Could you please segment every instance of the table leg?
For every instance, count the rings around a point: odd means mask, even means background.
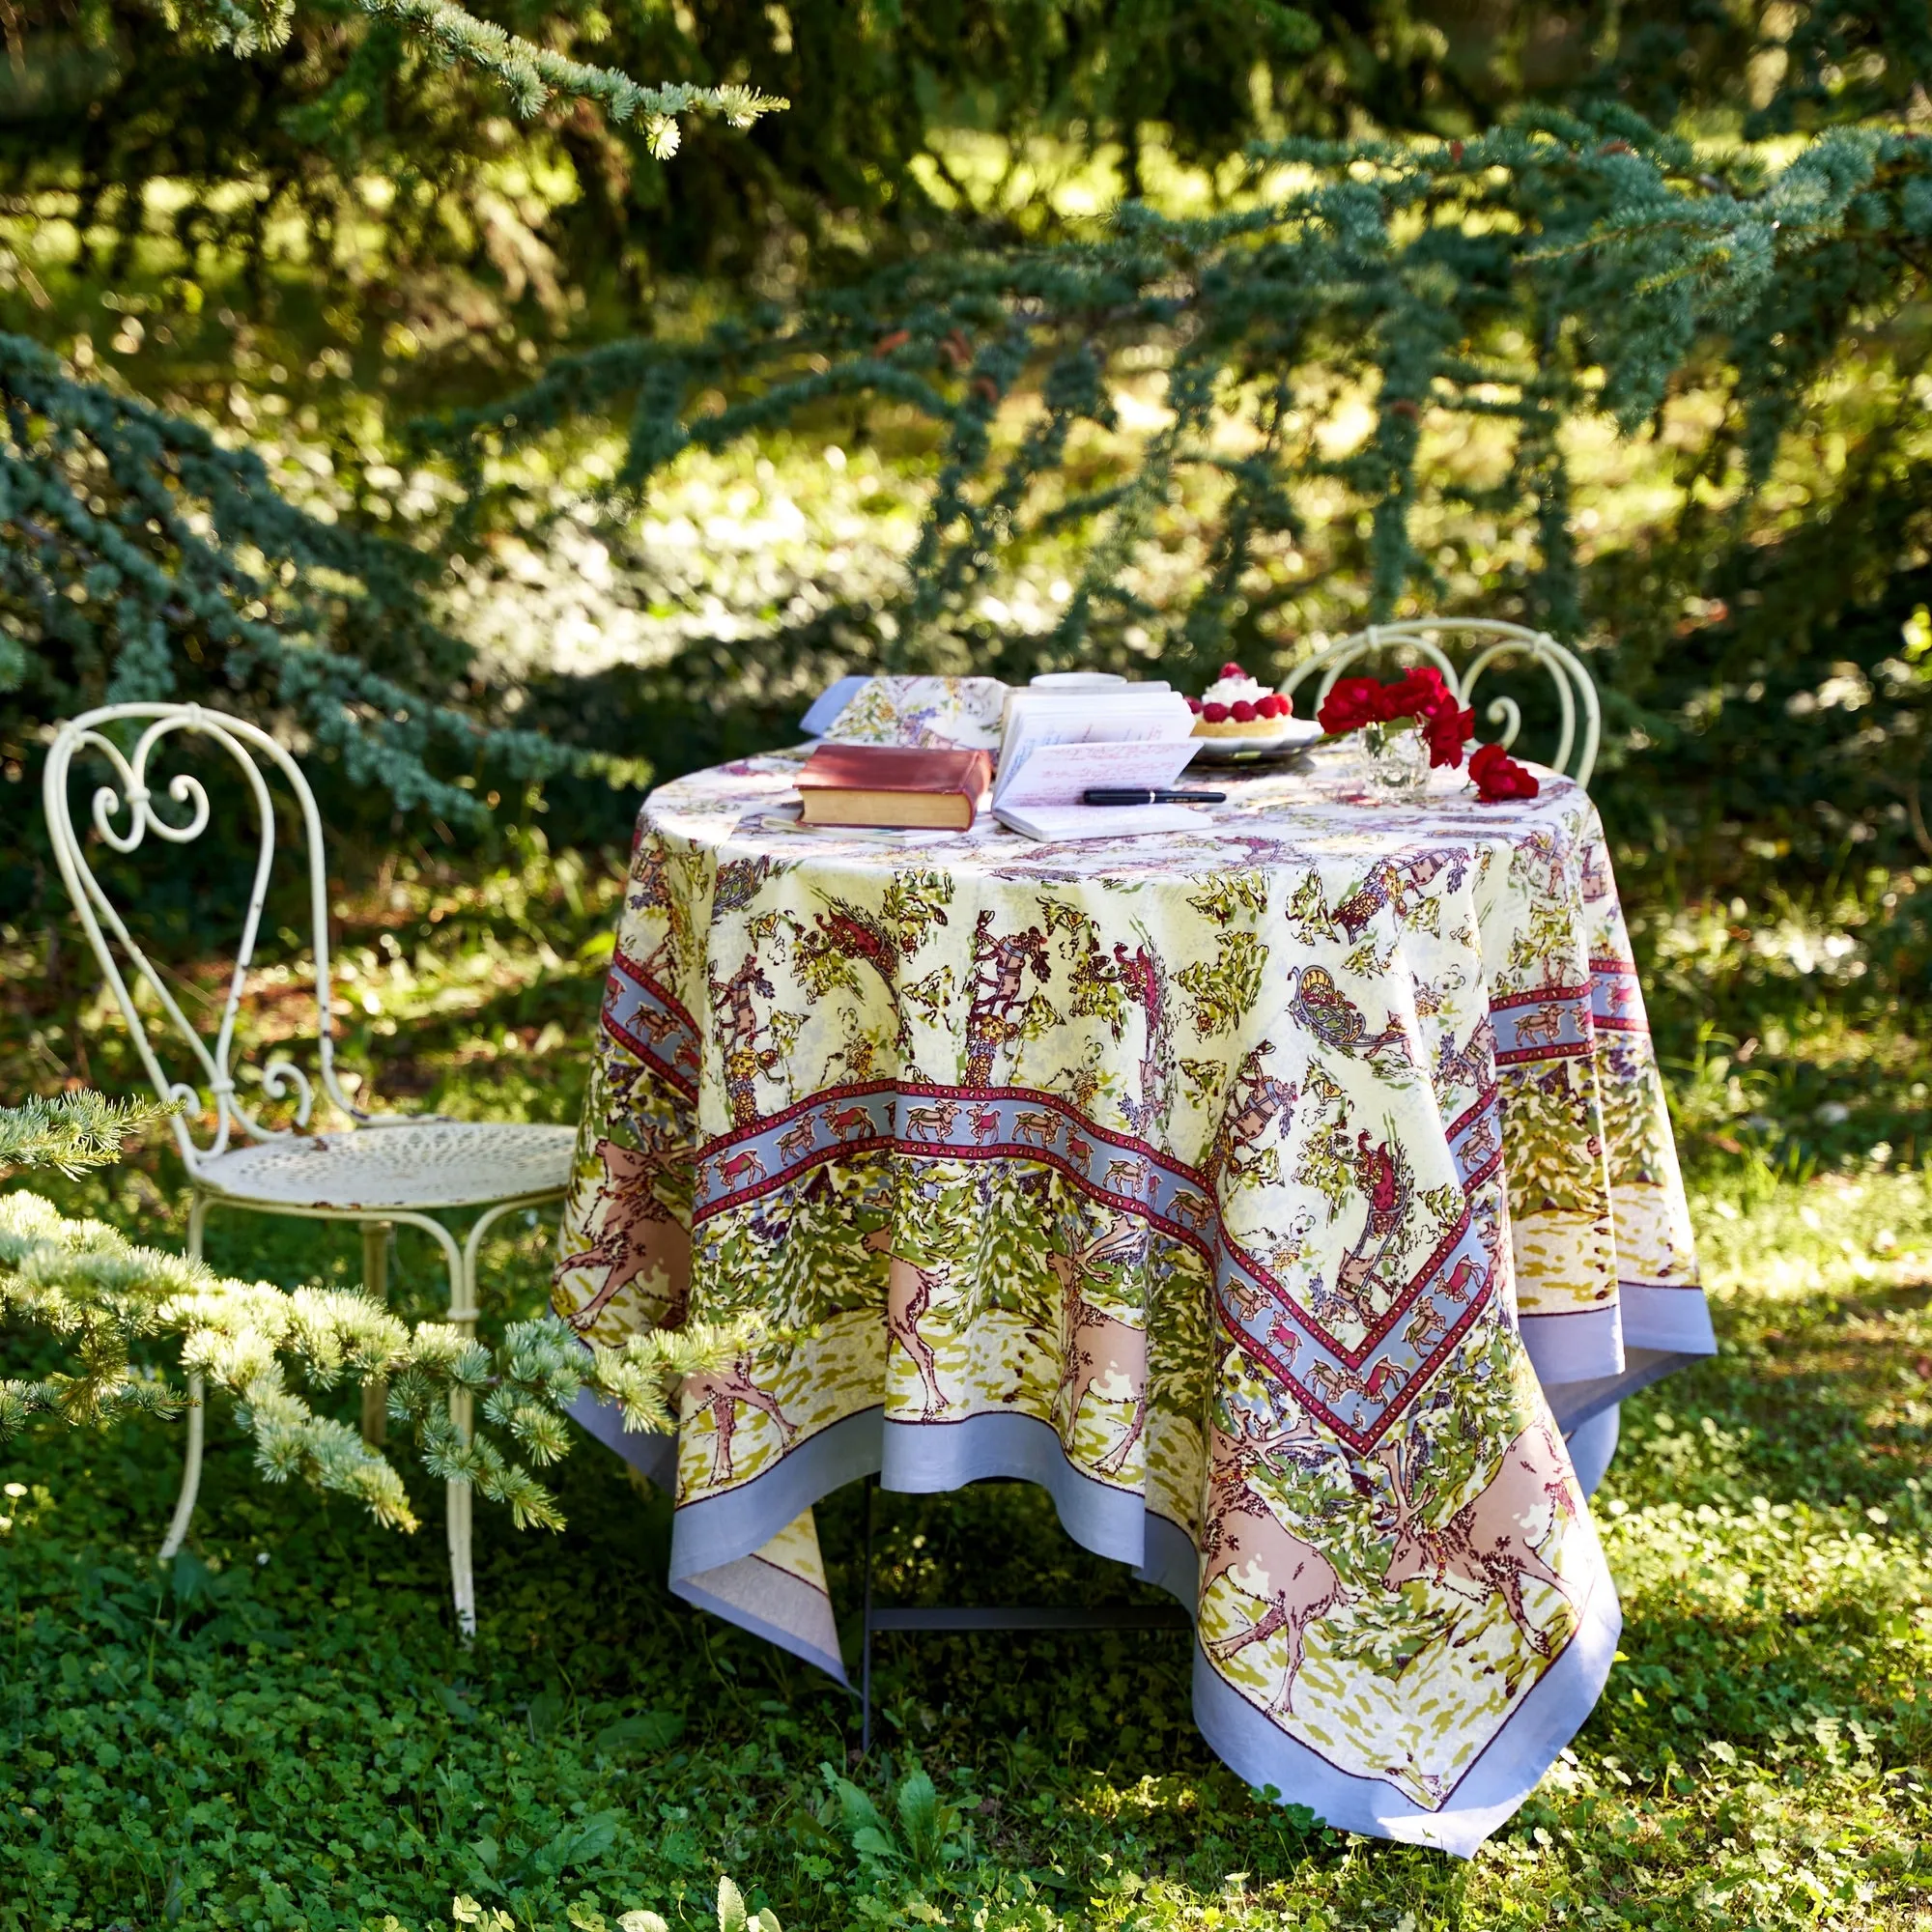
[[[873,1542],[873,1503],[877,1481],[875,1475],[866,1478],[865,1502],[865,1549],[863,1590],[862,1658],[862,1757],[869,1755],[871,1721],[872,1590]]]
[[[873,1639],[877,1632],[967,1634],[992,1632],[1153,1631],[1193,1630],[1195,1620],[1179,1603],[1111,1606],[966,1605],[875,1605],[873,1597],[874,1498],[878,1477],[866,1478],[861,1666],[862,1757],[869,1754],[871,1731],[871,1669]]]

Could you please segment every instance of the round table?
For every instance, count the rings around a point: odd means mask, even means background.
[[[676,1490],[670,1584],[680,1595],[844,1676],[810,1507],[836,1487],[876,1472],[886,1488],[928,1492],[997,1475],[1043,1484],[1070,1535],[1177,1595],[1196,1618],[1194,1710],[1207,1740],[1242,1777],[1342,1827],[1469,1853],[1520,1803],[1594,1705],[1614,1656],[1620,1614],[1585,1498],[1611,1444],[1619,1397],[1714,1348],[1662,1091],[1600,824],[1585,793],[1549,773],[1536,801],[1482,805],[1458,773],[1401,802],[1370,794],[1346,760],[1228,779],[1229,799],[1187,834],[1039,845],[983,821],[965,836],[810,833],[785,818],[802,752],[744,760],[662,786],[642,810],[555,1273],[555,1310],[592,1344],[692,1315],[756,1330],[732,1369],[686,1384],[676,1440],[626,1435],[612,1412],[583,1406],[586,1427]]]

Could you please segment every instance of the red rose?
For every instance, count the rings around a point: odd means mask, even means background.
[[[1426,719],[1454,706],[1456,701],[1437,669],[1430,665],[1410,669],[1400,680],[1380,688],[1378,700],[1379,716],[1384,723],[1410,717]]]
[[[1376,680],[1368,678],[1339,679],[1320,707],[1317,717],[1324,731],[1332,735],[1342,735],[1378,721],[1381,716],[1378,703],[1381,688]]]
[[[1448,705],[1426,717],[1423,722],[1424,734],[1429,744],[1432,767],[1461,767],[1463,759],[1463,747],[1473,735],[1474,727],[1473,710]]]
[[[1499,744],[1484,744],[1469,757],[1468,769],[1482,801],[1488,803],[1535,798],[1540,794],[1540,782],[1524,766],[1508,756]]]
[[[1229,707],[1217,702],[1208,702],[1203,705],[1201,715],[1206,722],[1214,723],[1226,722],[1229,716]]]
[[[1247,700],[1236,700],[1230,708],[1232,718],[1236,722],[1245,723],[1254,722],[1258,715],[1255,705]]]

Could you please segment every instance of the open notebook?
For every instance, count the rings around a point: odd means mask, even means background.
[[[1083,793],[1094,787],[1160,789],[1172,785],[1194,754],[1193,717],[1184,699],[1163,683],[1151,682],[1072,692],[1025,688],[1009,693],[1005,705],[999,768],[991,802],[997,819],[1011,830],[1036,838],[1067,839],[1192,829],[1202,821],[1182,806],[1094,807],[1083,804]]]

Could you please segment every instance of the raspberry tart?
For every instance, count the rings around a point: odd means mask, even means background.
[[[1187,700],[1195,715],[1193,732],[1196,737],[1257,740],[1286,736],[1293,717],[1292,699],[1267,690],[1235,663],[1223,665],[1219,676],[1199,700]]]

